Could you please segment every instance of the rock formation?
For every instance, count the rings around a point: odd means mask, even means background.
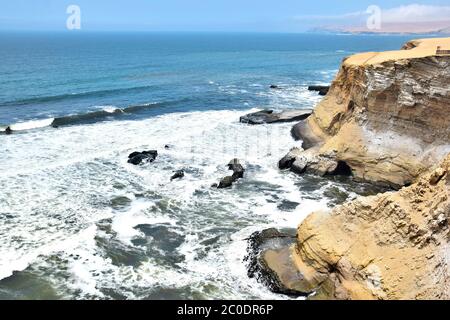
[[[300,110],[288,110],[280,112],[275,112],[272,110],[263,110],[245,115],[245,116],[240,117],[240,122],[249,124],[253,125],[274,123],[291,122],[303,120],[307,118],[311,115],[312,111],[311,109],[302,109]]]
[[[327,94],[330,88],[330,86],[312,85],[313,86],[308,86],[308,90],[311,91],[316,91],[320,94],[318,95],[325,96]]]
[[[402,51],[359,54],[346,59],[328,94],[307,120],[295,126],[292,133],[303,141],[303,149],[294,148],[279,163],[280,169],[288,168],[299,173],[308,172],[321,175],[334,174],[351,174],[360,179],[396,187],[402,189],[367,197],[360,197],[328,211],[313,212],[303,221],[297,231],[297,242],[293,245],[262,251],[259,257],[266,274],[277,281],[277,286],[301,294],[313,292],[309,299],[450,299],[450,72],[450,56],[435,56],[436,46],[450,48],[450,38],[411,41],[404,46]]]
[[[303,277],[296,277],[301,280],[294,284],[288,283],[290,288],[295,288],[301,292],[316,291],[315,298],[340,299],[450,299],[450,262],[449,258],[450,246],[450,154],[439,167],[422,177],[413,185],[396,192],[390,192],[372,197],[360,198],[336,208],[330,212],[314,212],[299,226],[297,234],[297,244],[289,249],[292,253],[289,257],[296,266],[292,273],[300,272]],[[284,248],[270,256],[270,260],[282,261],[287,259]]]
[[[309,299],[450,299],[450,169],[450,154],[441,165],[423,176],[414,184],[399,191],[386,193],[366,198],[362,197],[329,211],[311,213],[299,227],[297,233],[297,241],[295,245],[262,250],[251,267],[259,266],[261,281],[276,292],[304,294],[310,292],[314,292]]]
[[[243,166],[240,164],[239,160],[235,158],[230,161],[228,165],[227,165],[229,170],[233,171],[233,172],[232,176],[227,176],[221,179],[217,187],[218,188],[220,189],[231,188],[234,182],[244,177],[245,170]],[[215,183],[212,187],[216,187]]]
[[[274,292],[294,296],[307,296],[311,293],[303,293],[289,287],[289,282],[296,283],[297,279],[295,276],[302,276],[299,272],[291,272],[296,269],[291,259],[283,259],[271,260],[270,257],[273,253],[283,248],[288,248],[291,244],[295,243],[295,229],[281,231],[271,228],[262,231],[253,233],[248,239],[247,255],[244,260],[247,262],[248,274],[249,278],[255,278],[267,286]],[[286,270],[287,278],[283,278],[283,270]]]
[[[136,152],[131,153],[128,157],[128,163],[135,165],[138,165],[142,163],[151,162],[155,161],[155,160],[158,155],[158,154],[157,150],[152,150],[148,151]]]
[[[171,176],[170,180],[172,181],[176,179],[180,179],[184,177],[185,176],[185,172],[182,168],[181,170],[177,170],[173,172],[175,173]]]
[[[353,175],[359,179],[397,188],[411,183],[422,173],[445,157],[450,150],[450,55],[436,56],[436,47],[439,45],[444,48],[450,47],[450,38],[417,40],[409,42],[399,51],[358,54],[345,59],[328,93],[315,109],[309,118],[295,126],[292,131],[294,137],[303,140],[303,150],[295,149],[288,156],[297,159],[291,164],[295,172],[313,172],[323,175],[334,172],[339,165],[344,165],[350,168]]]

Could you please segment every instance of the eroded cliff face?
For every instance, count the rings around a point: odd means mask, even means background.
[[[450,55],[436,56],[436,46],[450,47],[450,38],[411,41],[404,46],[404,50],[380,53],[367,53],[351,56],[345,60],[327,95],[315,109],[311,117],[295,126],[293,133],[304,141],[303,150],[293,149],[288,156],[295,158],[291,169],[299,173],[310,172],[323,175],[335,173],[338,165],[344,163],[350,167],[353,174],[356,178],[384,185],[399,187],[411,183],[422,173],[445,157],[450,151]]]
[[[369,197],[361,197],[328,211],[315,212],[309,215],[298,228],[296,244],[262,252],[260,264],[280,286],[299,293],[315,292],[311,299],[450,299],[450,60],[450,56],[436,55],[436,46],[450,49],[450,38],[410,41],[401,51],[358,54],[345,60],[328,94],[307,120],[299,123],[293,129],[293,135],[303,140],[303,149],[294,149],[280,161],[280,168],[288,168],[299,173],[308,172],[321,175],[334,174],[351,174],[356,178],[401,189]]]
[[[290,286],[304,292],[317,291],[315,298],[338,299],[450,299],[450,168],[450,154],[439,167],[422,177],[414,184],[399,191],[359,199],[336,208],[330,212],[317,212],[310,215],[298,228],[297,244],[291,248],[291,256],[297,269],[302,276],[296,278],[303,279]],[[278,260],[277,255],[271,259]]]

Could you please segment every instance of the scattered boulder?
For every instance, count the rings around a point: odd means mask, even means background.
[[[271,86],[270,84],[270,89],[279,89],[281,88],[277,85],[272,84]]]
[[[296,159],[295,156],[289,153],[280,160],[278,164],[279,169],[283,170],[291,168],[293,163],[294,163]]]
[[[230,188],[235,180],[232,176],[227,176],[223,178],[222,178],[217,188],[222,189],[226,188]]]
[[[273,110],[262,110],[260,111],[248,114],[239,118],[241,123],[253,124],[260,124],[267,123],[267,119],[273,114]]]
[[[175,171],[170,180],[172,181],[176,179],[180,179],[184,177],[185,175],[185,174],[184,170],[179,170]]]
[[[144,162],[153,162],[156,158],[158,156],[158,152],[155,150],[151,150],[149,151],[135,152],[131,153],[128,157],[128,163],[135,165],[138,165]]]
[[[171,148],[170,147],[169,145],[165,145],[164,147],[166,150]]]
[[[128,158],[130,159],[142,153],[140,152],[131,152],[133,153],[129,154]]]
[[[307,119],[312,113],[312,109],[289,110],[278,112],[274,112],[274,110],[266,110],[268,109],[248,114],[244,116],[240,117],[240,122],[253,125],[264,124],[291,122],[303,120]]]
[[[243,177],[245,170],[241,164],[240,164],[238,159],[234,159],[230,161],[228,165],[229,170],[232,170],[233,172],[233,177],[235,177],[237,181],[237,179],[243,178]]]
[[[318,95],[325,96],[327,94],[330,88],[330,86],[314,85],[310,86],[308,86],[308,90],[311,91],[316,91],[320,94]]]
[[[227,188],[231,187],[233,183],[237,181],[239,179],[243,178],[245,170],[241,164],[240,164],[239,160],[235,158],[235,159],[231,160],[227,166],[228,166],[229,170],[233,170],[233,175],[222,178],[217,187],[217,188],[221,189],[223,188]]]

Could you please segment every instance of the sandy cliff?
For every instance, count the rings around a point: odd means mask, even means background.
[[[444,49],[450,49],[450,38],[413,40],[404,46],[402,50],[378,53],[373,52],[358,54],[345,59],[336,78],[333,82],[328,94],[315,109],[311,117],[295,126],[292,133],[304,141],[304,150],[293,149],[287,157],[292,157],[292,170],[299,173],[311,172],[323,175],[337,173],[344,167],[348,166],[356,178],[376,183],[398,187],[412,183],[418,176],[431,166],[435,165],[450,152],[450,55],[436,55],[437,45]]]
[[[289,167],[298,173],[309,172],[317,174],[353,174],[356,178],[397,187],[402,189],[368,197],[361,197],[328,211],[315,212],[309,215],[298,228],[296,244],[261,252],[259,265],[279,287],[302,294],[314,292],[312,299],[450,299],[450,55],[436,56],[436,48],[439,44],[443,50],[450,48],[450,38],[411,41],[400,51],[358,54],[345,60],[328,94],[309,118],[294,127],[293,134],[303,140],[304,150],[295,149],[279,162],[281,168]]]
[[[336,208],[330,212],[317,212],[310,215],[298,228],[298,243],[292,250],[295,264],[304,278],[297,286],[317,290],[317,298],[357,299],[450,299],[450,228],[450,155],[440,166],[424,176],[416,183],[399,191],[359,199]]]

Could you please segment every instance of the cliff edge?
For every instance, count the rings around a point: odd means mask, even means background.
[[[450,38],[435,38],[410,41],[401,50],[378,53],[372,52],[353,55],[345,59],[327,95],[316,107],[310,117],[293,127],[293,135],[303,141],[303,149],[293,149],[287,156],[289,167],[297,173],[309,172],[324,175],[346,172],[361,180],[397,188],[410,184],[430,167],[440,162],[450,151],[450,54],[438,54],[437,49],[446,50],[450,49]]]

